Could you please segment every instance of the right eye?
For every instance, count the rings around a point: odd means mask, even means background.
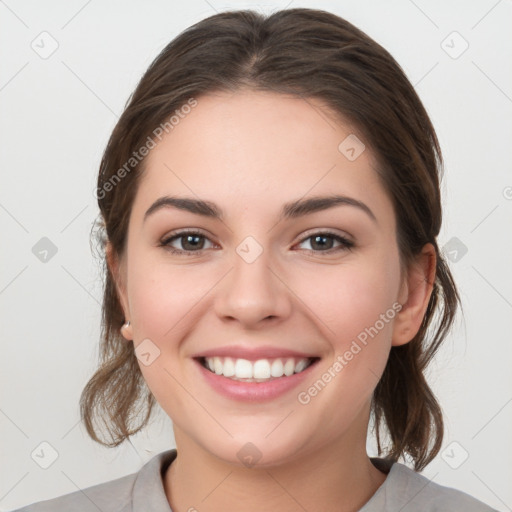
[[[174,254],[189,255],[197,255],[202,254],[204,247],[204,241],[209,240],[200,230],[183,230],[179,232],[172,233],[160,242],[160,246]],[[177,241],[182,248],[177,248],[171,245]]]

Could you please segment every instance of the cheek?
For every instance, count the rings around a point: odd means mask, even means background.
[[[133,251],[128,281],[128,291],[134,326],[134,336],[136,341],[147,337],[160,344],[177,336],[187,324],[187,319],[191,312],[196,308],[215,282],[215,277],[203,266],[169,264],[162,257],[152,258],[146,253]]]
[[[133,335],[135,349],[149,346],[149,353],[158,355],[147,366],[139,356],[138,364],[147,385],[158,402],[170,415],[170,411],[189,411],[190,405],[187,401],[187,395],[179,385],[183,382],[183,378],[179,351],[182,341],[193,328],[195,317],[202,307],[202,299],[215,282],[214,276],[197,266],[171,265],[162,260],[156,261],[148,253],[134,251],[131,255],[128,282],[128,291],[133,321]]]
[[[398,283],[398,265],[390,267],[375,265],[359,268],[355,266],[343,272],[334,273],[329,280],[329,292],[324,295],[317,293],[317,311],[328,329],[323,330],[324,336],[330,346],[330,354],[325,360],[319,381],[309,383],[311,387],[303,389],[304,394],[299,397],[301,404],[315,402],[312,406],[325,427],[339,428],[368,403],[387,363],[391,346],[393,324],[396,313],[395,305]],[[332,409],[324,407],[326,403],[337,404],[339,414],[333,413]]]
[[[346,344],[377,322],[383,335],[389,335],[393,324],[389,319],[394,317],[392,306],[397,297],[399,282],[399,262],[389,257],[381,257],[371,261],[356,261],[352,264],[326,267],[320,272],[316,269],[314,275],[306,271],[296,274],[294,290],[301,299],[321,322],[317,322],[326,338],[330,340],[335,351],[342,350]],[[378,320],[387,312],[385,326]]]

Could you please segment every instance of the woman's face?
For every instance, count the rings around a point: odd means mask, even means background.
[[[189,442],[229,462],[254,460],[261,464],[277,464],[350,439],[353,446],[365,441],[371,395],[385,366],[394,337],[399,304],[405,298],[401,284],[395,220],[391,202],[378,179],[370,151],[353,137],[350,127],[336,122],[317,102],[262,92],[241,92],[200,97],[197,104],[149,154],[130,217],[127,249],[121,261],[122,300],[143,375],[155,398],[173,421],[177,442]],[[323,209],[290,205],[315,198],[348,197]],[[169,197],[188,200],[187,209],[160,202],[160,207],[151,208],[159,199]],[[252,371],[265,382],[245,382],[232,377],[243,378]],[[195,201],[207,201],[212,209],[193,206]],[[286,375],[310,362],[315,363],[293,375]],[[202,366],[207,355],[214,371]]]

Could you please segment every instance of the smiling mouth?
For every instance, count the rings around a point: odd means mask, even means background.
[[[267,382],[272,380],[290,376],[302,372],[320,359],[319,357],[304,358],[296,357],[288,357],[264,359],[264,358],[253,361],[241,358],[223,357],[214,356],[216,357],[202,357],[196,358],[202,366],[211,372],[230,379],[245,382]]]

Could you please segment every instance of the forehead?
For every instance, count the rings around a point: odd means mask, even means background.
[[[334,193],[349,195],[372,205],[372,210],[380,210],[381,217],[391,209],[391,204],[384,191],[376,172],[374,159],[368,147],[363,148],[353,128],[316,99],[292,97],[270,92],[245,91],[233,93],[215,93],[197,98],[197,105],[182,117],[147,156],[134,208],[148,207],[151,202],[165,194],[195,196],[221,203],[229,213],[229,207],[253,208],[280,206],[289,200],[311,195],[324,195]],[[347,147],[352,147],[360,154],[353,160],[354,152],[346,153]]]

